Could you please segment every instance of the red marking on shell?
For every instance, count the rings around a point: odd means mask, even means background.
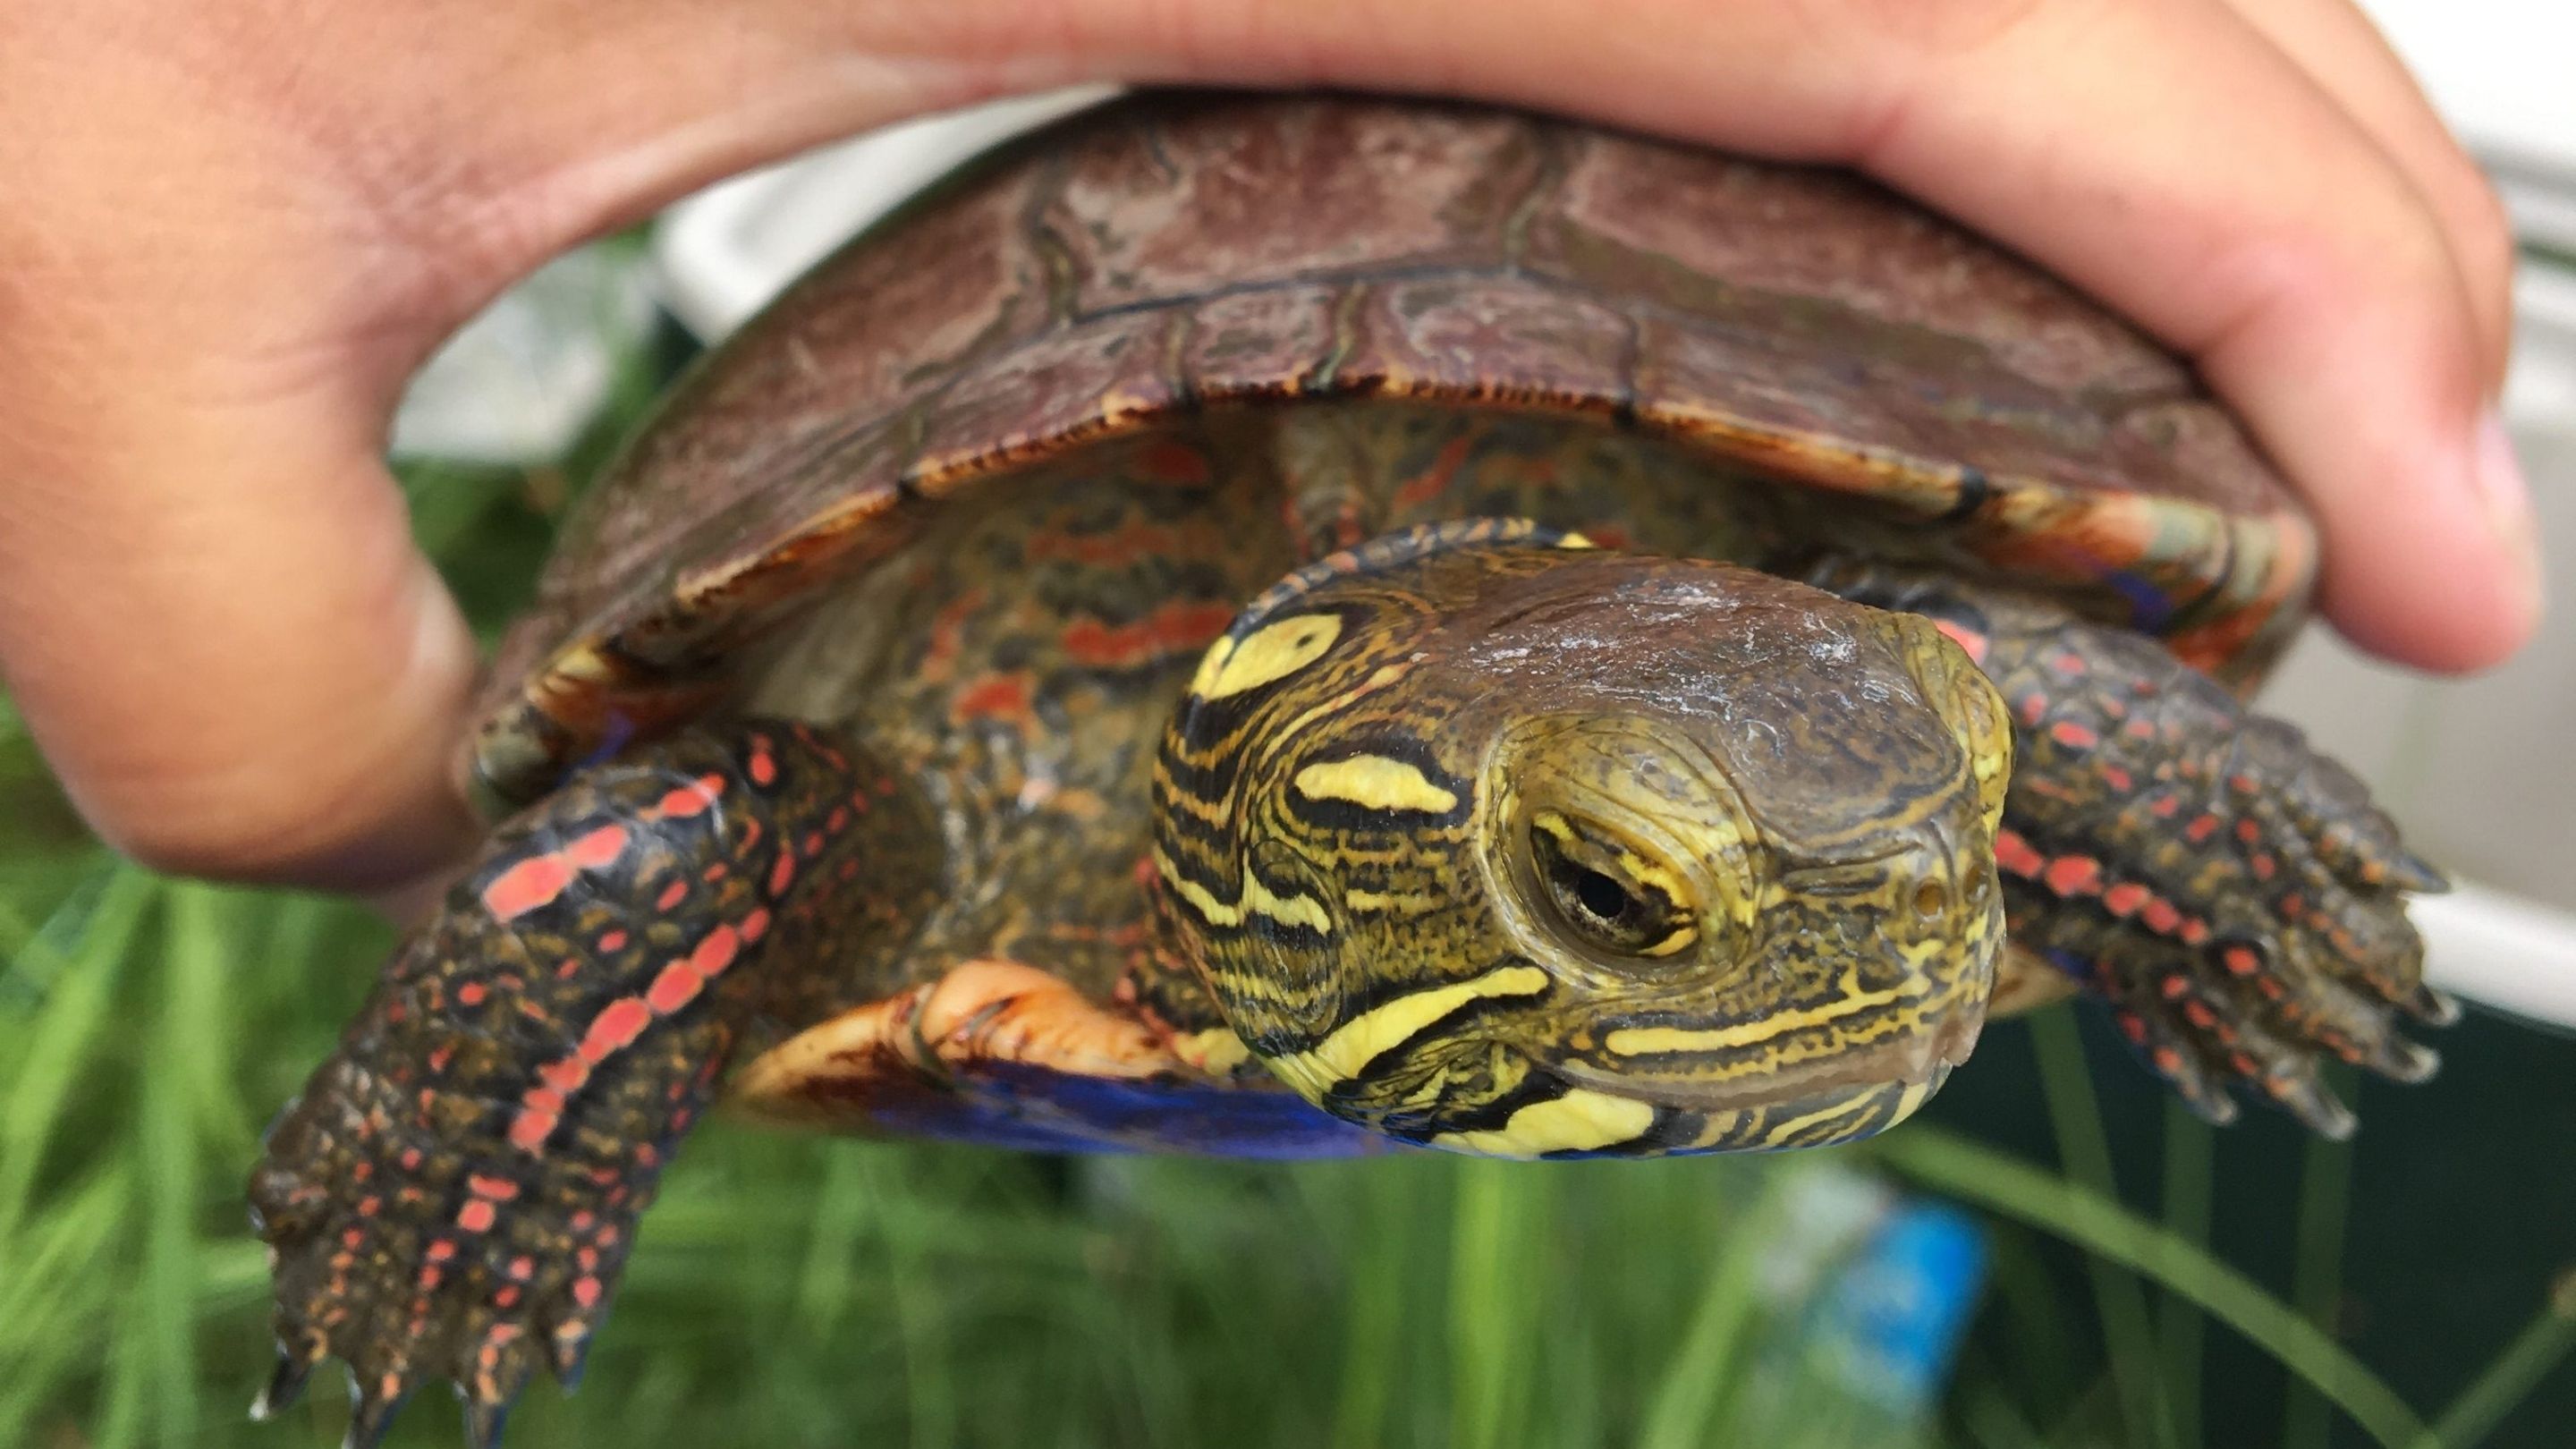
[[[587,1232],[596,1220],[592,1211],[585,1209],[575,1212],[569,1221],[570,1227],[577,1232]],[[614,1172],[604,1172],[603,1181],[614,1181]]]
[[[2160,1046],[2154,1049],[2151,1058],[2158,1069],[2169,1076],[2178,1072],[2181,1065],[2180,1054],[2171,1046]]]
[[[430,1242],[425,1250],[425,1256],[430,1263],[446,1262],[455,1256],[455,1246],[452,1240],[439,1238]]]
[[[2118,1020],[2121,1030],[2132,1042],[2143,1045],[2148,1036],[2148,1029],[2143,1019],[2134,1013],[2124,1011],[2119,1014]]]
[[[2260,959],[2251,948],[2241,945],[2231,945],[2222,951],[2221,958],[2224,965],[2231,974],[2241,977],[2255,976],[2261,969]]]
[[[597,950],[603,954],[611,954],[623,950],[629,939],[628,933],[621,929],[614,929],[602,934],[596,941]]]
[[[688,890],[688,883],[683,879],[674,879],[659,895],[655,903],[656,912],[668,913],[680,904],[686,897]]]
[[[2089,671],[2085,660],[2074,652],[2061,650],[2050,657],[2049,664],[2054,671],[2071,678],[2082,676]]]
[[[2274,857],[2268,853],[2257,852],[2248,859],[2249,869],[2258,881],[2267,881],[2273,878],[2277,869],[2277,863]]]
[[[843,805],[835,807],[825,821],[824,828],[827,833],[837,835],[847,827],[851,813],[848,806]]]
[[[2169,793],[2158,797],[2149,806],[2150,813],[2159,818],[2169,819],[2177,813],[2179,806],[2179,799]]]
[[[2158,897],[2150,900],[2142,907],[2138,917],[2151,929],[2159,934],[2173,934],[2180,923],[2180,913],[2171,902]]]
[[[557,900],[575,874],[571,864],[557,854],[550,853],[523,859],[502,872],[486,886],[480,899],[496,920],[509,921]]]
[[[2183,1008],[2186,1018],[2196,1027],[2203,1030],[2211,1028],[2215,1023],[2214,1013],[2202,1002],[2196,999],[2185,1003]]]
[[[2185,944],[2196,946],[2204,943],[2209,937],[2209,928],[2206,922],[2196,917],[2184,917],[2177,934]]]
[[[782,897],[792,883],[795,871],[795,859],[791,852],[782,850],[778,855],[767,883],[768,893],[774,898]]]
[[[764,907],[754,909],[744,917],[740,930],[740,939],[746,943],[755,943],[765,935],[771,920],[769,911]]]
[[[360,1200],[357,1210],[362,1217],[373,1217],[381,1210],[381,1196],[370,1194]]]
[[[553,1109],[559,1111],[562,1097],[580,1089],[588,1080],[589,1068],[577,1058],[567,1057],[540,1066],[539,1075],[547,1087],[557,1094]]]
[[[601,1227],[595,1236],[595,1243],[604,1248],[613,1246],[620,1239],[620,1233],[616,1224],[612,1223]]]
[[[746,767],[749,777],[755,785],[766,788],[774,784],[777,778],[777,765],[770,740],[763,736],[755,736],[751,743],[751,750]]]
[[[598,869],[613,863],[623,852],[629,837],[628,829],[622,825],[611,824],[598,827],[576,840],[565,852],[571,864],[581,869]]]
[[[582,964],[578,958],[567,957],[557,965],[553,974],[559,980],[571,978],[579,972]],[[532,1000],[521,1002],[521,1012],[533,1019],[541,1021],[547,1019],[544,1010]]]
[[[2258,1067],[2248,1055],[2238,1052],[2230,1055],[2229,1062],[2234,1071],[2240,1075],[2250,1077],[2257,1075]]]
[[[679,1011],[693,999],[704,985],[704,978],[685,962],[674,961],[665,967],[650,986],[645,999],[652,1010],[658,1014],[669,1015]]]
[[[1995,840],[1995,851],[1998,867],[2008,873],[2025,878],[2036,877],[2045,867],[2045,858],[2031,846],[2017,832],[2007,829],[1998,831]]]
[[[2133,788],[2133,778],[2128,771],[2117,766],[2105,764],[2100,769],[2100,775],[2113,791],[2120,793],[2126,793]]]
[[[529,1256],[522,1255],[513,1258],[505,1269],[507,1276],[516,1281],[525,1282],[532,1278],[534,1269],[533,1259]]]
[[[812,831],[807,834],[803,842],[802,850],[805,857],[810,860],[820,855],[825,845],[825,838],[821,831]]]
[[[422,1162],[422,1152],[417,1148],[406,1148],[401,1154],[399,1160],[402,1167],[407,1170],[416,1170]]]
[[[2228,785],[2238,793],[2251,795],[2258,792],[2259,785],[2256,779],[2248,774],[2239,772],[2228,775]]]
[[[364,1233],[360,1228],[352,1227],[344,1230],[341,1236],[342,1244],[348,1249],[354,1251],[360,1248],[364,1242]]]
[[[2184,832],[2186,839],[2195,844],[2205,842],[2216,832],[2221,823],[2214,814],[2204,814],[2197,817],[2186,827]]]
[[[1195,486],[1207,484],[1213,477],[1212,464],[1203,453],[1178,440],[1168,439],[1153,443],[1142,451],[1137,460],[1142,476],[1155,482]]]
[[[2190,983],[2183,975],[2173,974],[2163,978],[2160,988],[2161,994],[2168,1001],[2179,1000],[2190,992]]]
[[[486,989],[480,982],[468,982],[458,986],[457,999],[462,1005],[469,1006],[480,1005],[486,998]]]
[[[951,713],[960,720],[991,718],[1026,724],[1034,720],[1029,682],[1024,673],[988,675],[959,691],[952,702]]]
[[[593,1020],[577,1050],[583,1061],[595,1067],[617,1051],[631,1044],[650,1024],[653,1012],[641,997],[621,997],[604,1007]]]
[[[2020,718],[2026,726],[2036,727],[2046,716],[2048,709],[2048,700],[2041,694],[2033,693],[2023,697],[2018,706]]]
[[[599,1280],[594,1277],[586,1276],[576,1280],[572,1287],[572,1293],[575,1300],[583,1309],[594,1308],[600,1300],[602,1289]]]
[[[2154,722],[2146,719],[2131,719],[2123,727],[2123,731],[2133,738],[2141,740],[2154,740],[2158,732]]]
[[[479,1234],[490,1231],[497,1219],[495,1207],[490,1201],[480,1198],[473,1198],[468,1200],[459,1210],[456,1217],[457,1225],[466,1231]]]
[[[1965,652],[1975,662],[1981,665],[1985,662],[1990,648],[1990,641],[1986,636],[1955,621],[1946,619],[1934,619],[1934,626]]]
[[[2104,907],[2115,916],[2125,917],[2135,912],[2152,894],[2148,888],[2133,882],[2124,882],[2112,886],[2103,893]]]
[[[701,880],[710,884],[719,882],[725,878],[728,873],[728,867],[725,862],[719,861],[710,864],[701,873]]]
[[[2284,918],[2295,919],[2303,915],[2306,909],[2303,894],[2296,892],[2284,894],[2279,903],[2279,912]]]
[[[2238,821],[2235,832],[2240,841],[2248,845],[2256,844],[2261,839],[2261,829],[2258,821],[2249,817]]]
[[[595,1270],[599,1263],[599,1257],[595,1248],[584,1246],[575,1251],[577,1264],[584,1272]]]
[[[637,1162],[648,1169],[658,1167],[661,1161],[658,1149],[650,1144],[639,1144],[634,1150],[633,1154]]]
[[[432,1051],[426,1061],[431,1073],[443,1073],[452,1059],[454,1048],[453,1043],[444,1043]]]
[[[519,1184],[512,1180],[480,1174],[469,1174],[468,1182],[469,1190],[476,1195],[499,1201],[515,1200],[521,1190]]]
[[[1062,648],[1075,663],[1094,668],[1127,669],[1199,653],[1231,624],[1236,611],[1231,605],[1177,602],[1164,604],[1142,619],[1114,627],[1086,617],[1068,626],[1061,636]]]
[[[521,1296],[521,1288],[515,1284],[504,1284],[493,1296],[492,1301],[495,1307],[506,1310],[514,1306]],[[483,1353],[497,1357],[493,1349],[487,1347]],[[504,1325],[496,1325],[495,1332]]]
[[[2049,732],[2052,739],[2070,748],[2088,750],[2099,744],[2098,734],[2089,727],[2077,721],[2061,721],[2051,727]]]
[[[2069,855],[2052,861],[2047,865],[2044,882],[2049,889],[2061,896],[2070,896],[2092,894],[2100,889],[2100,870],[2098,862],[2089,857]]]

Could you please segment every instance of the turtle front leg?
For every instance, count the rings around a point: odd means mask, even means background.
[[[2316,1063],[2329,1055],[2405,1082],[2434,1071],[2436,1054],[2399,1034],[2399,1017],[2446,1023],[2455,1008],[2421,981],[2423,943],[2404,912],[2408,893],[2443,890],[2444,877],[2403,848],[2394,825],[2347,769],[2314,751],[2294,726],[2258,714],[2142,636],[2084,622],[2049,604],[1881,568],[1835,566],[1816,581],[1856,601],[1928,615],[1971,654],[1996,684],[2015,720],[2015,762],[1997,854],[2013,942],[2050,959],[2104,999],[2141,1055],[2203,1115],[2222,1123],[2235,1115],[2228,1083],[2251,1087],[2329,1137],[2349,1134],[2354,1118],[2320,1081]]]
[[[262,1417],[291,1403],[313,1365],[334,1354],[349,1362],[358,1388],[350,1442],[372,1445],[423,1378],[455,1380],[476,1446],[495,1443],[508,1405],[539,1362],[574,1380],[661,1170],[702,1110],[738,1036],[778,1003],[795,968],[910,929],[937,839],[917,798],[850,745],[798,726],[754,722],[723,733],[691,732],[589,772],[499,830],[436,917],[404,943],[338,1049],[273,1125],[249,1188],[255,1224],[272,1249],[280,1358],[275,1378],[253,1409]],[[870,877],[854,887],[846,864],[864,860]]]

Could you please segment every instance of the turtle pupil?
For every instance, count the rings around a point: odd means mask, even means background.
[[[1593,915],[1605,921],[1616,921],[1624,914],[1631,902],[1626,891],[1613,878],[1602,872],[1586,868],[1581,870],[1575,883],[1575,893],[1582,906]]]

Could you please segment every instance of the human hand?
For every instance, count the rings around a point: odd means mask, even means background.
[[[2532,630],[2540,589],[2523,487],[2490,409],[2508,348],[2510,242],[2494,199],[2361,15],[2340,0],[1633,0],[1616,20],[1577,0],[946,0],[415,1],[411,4],[0,0],[0,655],[0,673],[80,807],[112,842],[149,863],[189,872],[368,889],[404,880],[452,858],[473,830],[444,773],[474,668],[470,641],[407,526],[379,453],[405,376],[462,318],[549,256],[714,178],[838,134],[995,94],[1100,79],[1364,87],[1491,97],[1774,156],[1852,163],[2038,258],[2195,358],[2322,515],[2325,612],[2364,647],[2433,669],[2493,663]]]

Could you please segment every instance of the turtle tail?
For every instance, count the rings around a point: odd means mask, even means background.
[[[574,1381],[662,1169],[703,1109],[740,1033],[792,989],[795,963],[851,944],[839,936],[906,925],[884,893],[850,883],[861,858],[920,853],[931,836],[909,793],[852,747],[799,726],[758,723],[681,735],[584,774],[498,831],[436,918],[405,941],[338,1049],[273,1125],[249,1189],[255,1225],[273,1252],[279,1365],[254,1414],[285,1408],[315,1363],[335,1354],[350,1363],[356,1387],[350,1442],[374,1444],[410,1391],[428,1377],[456,1381],[474,1445],[495,1444],[509,1404],[539,1363]]]

